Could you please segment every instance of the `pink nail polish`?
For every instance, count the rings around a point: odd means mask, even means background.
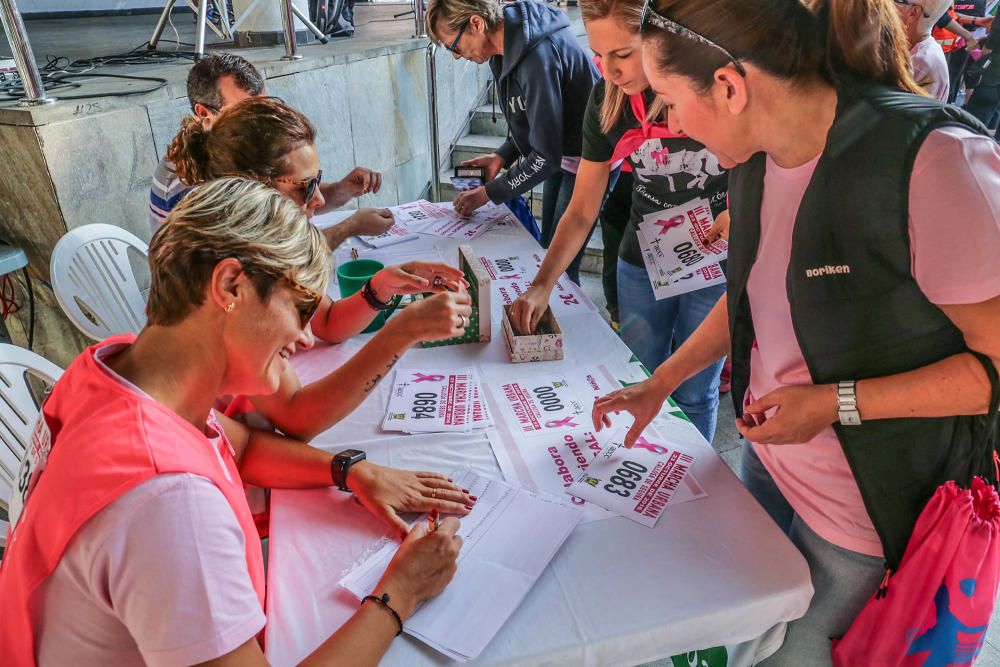
[[[473,509],[473,506],[469,505],[466,505],[466,509],[470,511],[470,513]]]
[[[462,489],[463,493],[469,494],[470,493],[469,489],[466,489],[464,488]]]
[[[470,494],[470,499],[473,501],[477,501],[477,496],[471,496]]]

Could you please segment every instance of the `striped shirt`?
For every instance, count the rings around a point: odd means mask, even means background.
[[[153,176],[149,199],[149,205],[150,213],[149,218],[151,233],[155,233],[165,220],[169,213],[185,195],[189,189],[182,182],[177,175],[172,172],[173,165],[164,157],[157,166]]]

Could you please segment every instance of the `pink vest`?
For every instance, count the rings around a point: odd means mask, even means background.
[[[245,535],[247,568],[263,608],[265,584],[261,546],[228,441],[222,436],[217,457],[205,434],[153,399],[137,395],[106,372],[94,358],[95,351],[104,345],[134,342],[133,333],[110,338],[84,351],[67,369],[45,402],[42,413],[51,435],[52,447],[46,465],[28,498],[0,565],[0,653],[6,665],[35,665],[35,632],[30,615],[31,598],[43,581],[52,574],[77,531],[92,517],[129,490],[159,474],[190,473],[212,480],[228,501]],[[232,481],[228,480],[219,463],[220,456]]]

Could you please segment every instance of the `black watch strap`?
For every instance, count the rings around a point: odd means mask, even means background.
[[[357,463],[365,460],[366,456],[363,451],[355,449],[350,449],[339,452],[335,455],[331,462],[331,476],[333,485],[342,491],[347,492],[351,491],[347,484],[348,473],[351,467]]]

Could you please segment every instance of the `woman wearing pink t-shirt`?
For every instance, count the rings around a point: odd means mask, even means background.
[[[396,512],[433,511],[465,516],[476,500],[440,474],[402,471],[370,463],[355,449],[347,460],[267,430],[252,429],[211,411],[216,397],[225,394],[265,395],[275,391],[295,349],[313,344],[309,321],[327,287],[330,263],[327,243],[299,206],[273,189],[252,180],[219,179],[191,190],[150,243],[151,286],[147,326],[137,335],[119,335],[85,350],[69,367],[47,397],[21,472],[23,510],[11,514],[12,535],[0,571],[0,653],[10,665],[265,665],[258,637],[264,625],[264,572],[261,548],[243,491],[243,482],[271,488],[340,487],[397,533],[403,525],[402,545],[371,597],[308,658],[317,664],[376,665],[419,602],[439,594],[453,576],[461,543],[457,519],[450,517],[430,532],[423,523],[408,531]]]
[[[784,647],[766,665],[829,665],[830,638],[842,635],[868,599],[897,566],[919,512],[940,483],[951,478],[967,485],[976,473],[994,482],[992,415],[985,415],[997,385],[1000,319],[1000,150],[974,118],[922,95],[909,70],[906,42],[891,0],[821,0],[807,6],[797,0],[657,0],[644,8],[644,65],[652,87],[668,106],[671,129],[701,141],[730,169],[731,227],[728,292],[687,342],[644,383],[601,398],[594,407],[595,424],[624,409],[637,417],[627,439],[633,442],[677,384],[730,351],[738,430],[746,439],[742,476],[749,489],[803,552],[811,568],[815,594],[807,616],[790,624]]]

